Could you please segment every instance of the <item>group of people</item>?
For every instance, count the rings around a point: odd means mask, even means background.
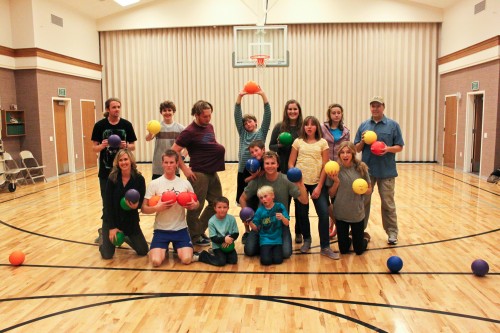
[[[300,253],[308,253],[313,243],[309,215],[309,198],[312,199],[318,218],[319,243],[322,255],[332,259],[339,259],[339,254],[330,247],[331,237],[337,235],[340,254],[348,254],[351,247],[358,256],[366,250],[370,236],[365,230],[369,219],[372,188],[377,184],[382,204],[382,221],[390,245],[398,242],[398,229],[394,194],[396,171],[395,154],[403,149],[404,143],[399,125],[384,115],[385,105],[383,98],[375,96],[370,102],[371,117],[360,125],[352,143],[349,129],[344,124],[344,110],[340,104],[331,104],[326,111],[327,121],[322,123],[313,116],[303,117],[301,106],[297,100],[289,100],[285,105],[282,121],[275,125],[271,134],[269,150],[264,147],[271,120],[271,107],[264,91],[255,92],[262,97],[264,112],[260,129],[255,115],[242,113],[241,101],[248,94],[243,90],[238,93],[234,109],[234,120],[239,136],[239,144],[236,201],[240,207],[256,213],[242,216],[245,229],[242,239],[245,255],[252,256],[259,255],[262,265],[279,264],[292,255],[292,238],[290,230],[290,204],[294,198],[296,218],[294,230],[296,244],[301,244]],[[138,170],[133,153],[137,139],[132,124],[120,116],[121,102],[114,97],[105,102],[105,117],[95,124],[92,136],[95,152],[99,153],[99,181],[103,204],[102,223],[97,240],[102,257],[107,260],[113,257],[115,249],[113,244],[118,232],[123,232],[127,243],[140,255],[148,255],[154,267],[161,265],[168,255],[168,248],[171,242],[181,262],[185,264],[198,261],[217,266],[236,263],[238,258],[233,246],[239,235],[236,219],[228,213],[229,201],[223,194],[218,172],[225,170],[225,147],[217,142],[211,120],[213,108],[209,102],[200,100],[193,105],[191,113],[195,120],[185,128],[174,121],[175,104],[169,100],[160,104],[160,112],[163,118],[159,134],[148,133],[145,140],[155,140],[152,180],[147,187],[144,178]],[[139,209],[145,214],[155,214],[153,239],[149,248],[139,225]],[[370,153],[370,145],[364,143],[364,132],[373,130],[386,145],[380,155]],[[190,201],[181,205],[175,199],[153,200],[166,192],[191,192]],[[352,182],[359,178],[366,179],[369,189],[363,195],[352,192]],[[301,170],[303,176],[293,183],[286,176],[288,170],[294,167]],[[133,188],[141,194],[139,200],[134,202],[124,199],[126,191]],[[111,147],[107,141],[111,134],[119,135],[122,141],[119,147]],[[338,161],[340,168],[337,172],[325,171],[325,164],[331,160]],[[247,170],[246,164],[251,157],[260,163],[258,170]],[[279,142],[284,131],[291,135],[293,142]],[[213,245],[209,251],[194,252],[194,246],[206,246]],[[179,168],[183,173],[186,179],[179,178]],[[362,152],[362,161],[357,158],[357,152]],[[189,164],[184,163],[184,158],[189,154]]]

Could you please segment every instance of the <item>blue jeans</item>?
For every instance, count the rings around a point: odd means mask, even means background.
[[[321,248],[329,248],[330,244],[329,235],[329,219],[328,210],[329,202],[328,189],[323,185],[320,196],[317,199],[313,199],[313,203],[318,217],[318,230],[320,238],[320,244]],[[297,223],[300,223],[300,229],[305,240],[311,240],[311,230],[309,218],[309,204],[305,205],[299,202],[296,202],[296,215]],[[316,188],[317,184],[311,185],[306,184],[305,187],[309,194]]]
[[[260,254],[260,247],[259,236],[258,232],[251,230],[247,238],[246,242],[244,246],[244,251],[245,255],[250,256],[255,256]],[[282,225],[282,232],[283,250],[282,254],[284,259],[287,259],[291,257],[293,249],[292,248],[292,240],[290,230],[291,229],[287,226]]]

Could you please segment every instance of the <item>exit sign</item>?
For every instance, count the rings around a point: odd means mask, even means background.
[[[66,97],[66,88],[58,88],[58,97]]]
[[[472,91],[476,91],[479,90],[479,81],[473,81],[471,84],[471,89]]]

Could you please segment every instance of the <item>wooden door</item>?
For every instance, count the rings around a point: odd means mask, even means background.
[[[456,96],[447,96],[445,103],[445,113],[444,136],[443,165],[450,167],[455,168],[456,142],[456,138],[457,104],[457,100]]]
[[[87,169],[92,168],[97,166],[97,160],[98,156],[93,150],[93,144],[91,140],[92,131],[96,120],[95,107],[95,103],[92,101],[82,101],[81,103],[83,130],[83,138],[84,160],[84,168]]]
[[[473,140],[472,163],[471,171],[474,173],[479,173],[480,169],[481,152],[482,132],[483,110],[483,95],[479,94],[474,96],[474,117]]]
[[[57,164],[58,175],[70,172],[69,171],[68,144],[67,139],[66,112],[64,102],[58,101],[53,101],[54,113],[56,142],[56,146]]]

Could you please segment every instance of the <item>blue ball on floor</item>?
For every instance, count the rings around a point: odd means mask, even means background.
[[[391,273],[397,273],[401,270],[403,266],[403,262],[401,258],[397,256],[391,256],[387,261],[387,266]]]
[[[473,274],[477,276],[482,277],[486,275],[489,271],[489,267],[488,263],[484,260],[480,259],[477,259],[472,262],[471,267]]]

